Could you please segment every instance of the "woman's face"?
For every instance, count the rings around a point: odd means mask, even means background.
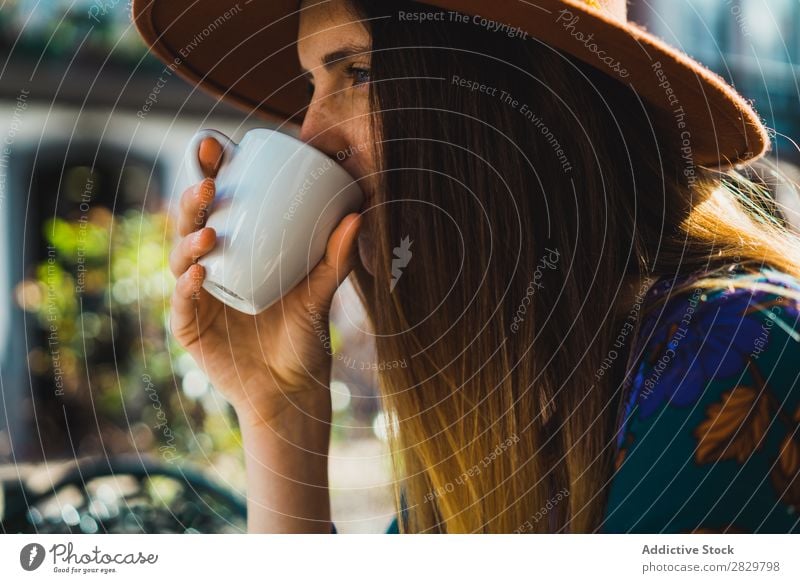
[[[300,63],[306,75],[309,87],[310,102],[301,130],[301,139],[326,153],[341,164],[353,176],[359,180],[367,199],[363,208],[370,208],[374,194],[375,160],[375,144],[371,136],[369,95],[371,38],[367,29],[349,12],[346,0],[334,0],[318,4],[313,0],[303,0],[297,42]],[[362,262],[369,272],[375,273],[372,267],[373,246],[367,228],[362,228],[359,238],[359,252]]]

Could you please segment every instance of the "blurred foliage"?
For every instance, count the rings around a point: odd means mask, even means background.
[[[15,53],[20,51],[38,59],[42,57],[71,60],[78,51],[83,58],[104,62],[108,59],[111,65],[115,62],[156,67],[159,62],[149,54],[130,19],[130,0],[47,0],[43,3],[39,0],[5,0],[0,11],[0,45],[14,46]]]
[[[165,212],[151,213],[131,210],[115,216],[103,206],[95,206],[75,220],[55,217],[43,223],[43,235],[47,246],[44,259],[35,268],[35,277],[21,283],[18,300],[22,307],[36,316],[45,341],[29,353],[31,370],[51,383],[71,411],[92,411],[100,430],[100,439],[83,440],[86,449],[78,454],[115,453],[134,450],[160,455],[165,461],[184,461],[222,466],[227,476],[238,485],[244,484],[236,477],[242,470],[238,428],[232,410],[215,391],[197,365],[168,332],[169,301],[175,282],[167,263],[173,236],[172,220]],[[81,428],[70,429],[73,438]],[[90,436],[95,428],[84,428]]]

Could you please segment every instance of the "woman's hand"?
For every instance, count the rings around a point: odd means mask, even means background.
[[[215,139],[207,138],[200,144],[199,159],[207,178],[184,192],[181,198],[178,231],[181,238],[170,255],[170,268],[178,279],[172,298],[170,321],[171,332],[205,372],[211,382],[233,406],[243,423],[274,416],[291,400],[299,399],[305,402],[329,402],[331,356],[323,344],[329,339],[328,314],[334,292],[351,271],[357,255],[355,248],[361,217],[354,212],[343,218],[328,240],[325,256],[303,281],[272,306],[258,315],[248,315],[226,306],[201,287],[205,274],[197,259],[215,248],[216,234],[211,227],[203,227],[215,193],[214,179],[223,150]]]

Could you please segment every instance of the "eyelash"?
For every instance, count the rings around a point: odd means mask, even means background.
[[[370,70],[366,68],[353,65],[349,65],[347,69],[348,74],[354,81],[353,85],[356,86],[364,85],[369,83],[370,77]],[[358,74],[366,74],[367,78],[366,80],[357,81]]]
[[[347,76],[353,79],[353,86],[357,87],[365,85],[370,82],[370,69],[353,65],[349,65],[346,69]],[[309,80],[307,84],[306,90],[309,100],[313,95],[315,88],[314,84]],[[366,74],[367,79],[358,80],[359,74]]]

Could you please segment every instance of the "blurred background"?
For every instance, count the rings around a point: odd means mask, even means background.
[[[238,141],[249,128],[269,126],[196,91],[146,52],[130,21],[130,7],[125,0],[0,0],[0,238],[0,390],[0,515],[4,531],[110,531],[244,532],[244,467],[236,418],[194,362],[168,335],[166,321],[174,279],[166,266],[174,230],[175,201],[189,183],[183,164],[185,145],[200,127],[215,127]],[[747,170],[788,207],[787,219],[800,225],[800,210],[792,181],[799,181],[800,91],[800,0],[645,0],[629,2],[629,17],[719,73],[751,100],[775,135],[772,155]],[[330,466],[334,519],[340,532],[382,532],[393,516],[390,464],[385,439],[385,423],[376,394],[375,357],[355,293],[347,284],[337,294],[330,328],[334,351],[334,426]]]

